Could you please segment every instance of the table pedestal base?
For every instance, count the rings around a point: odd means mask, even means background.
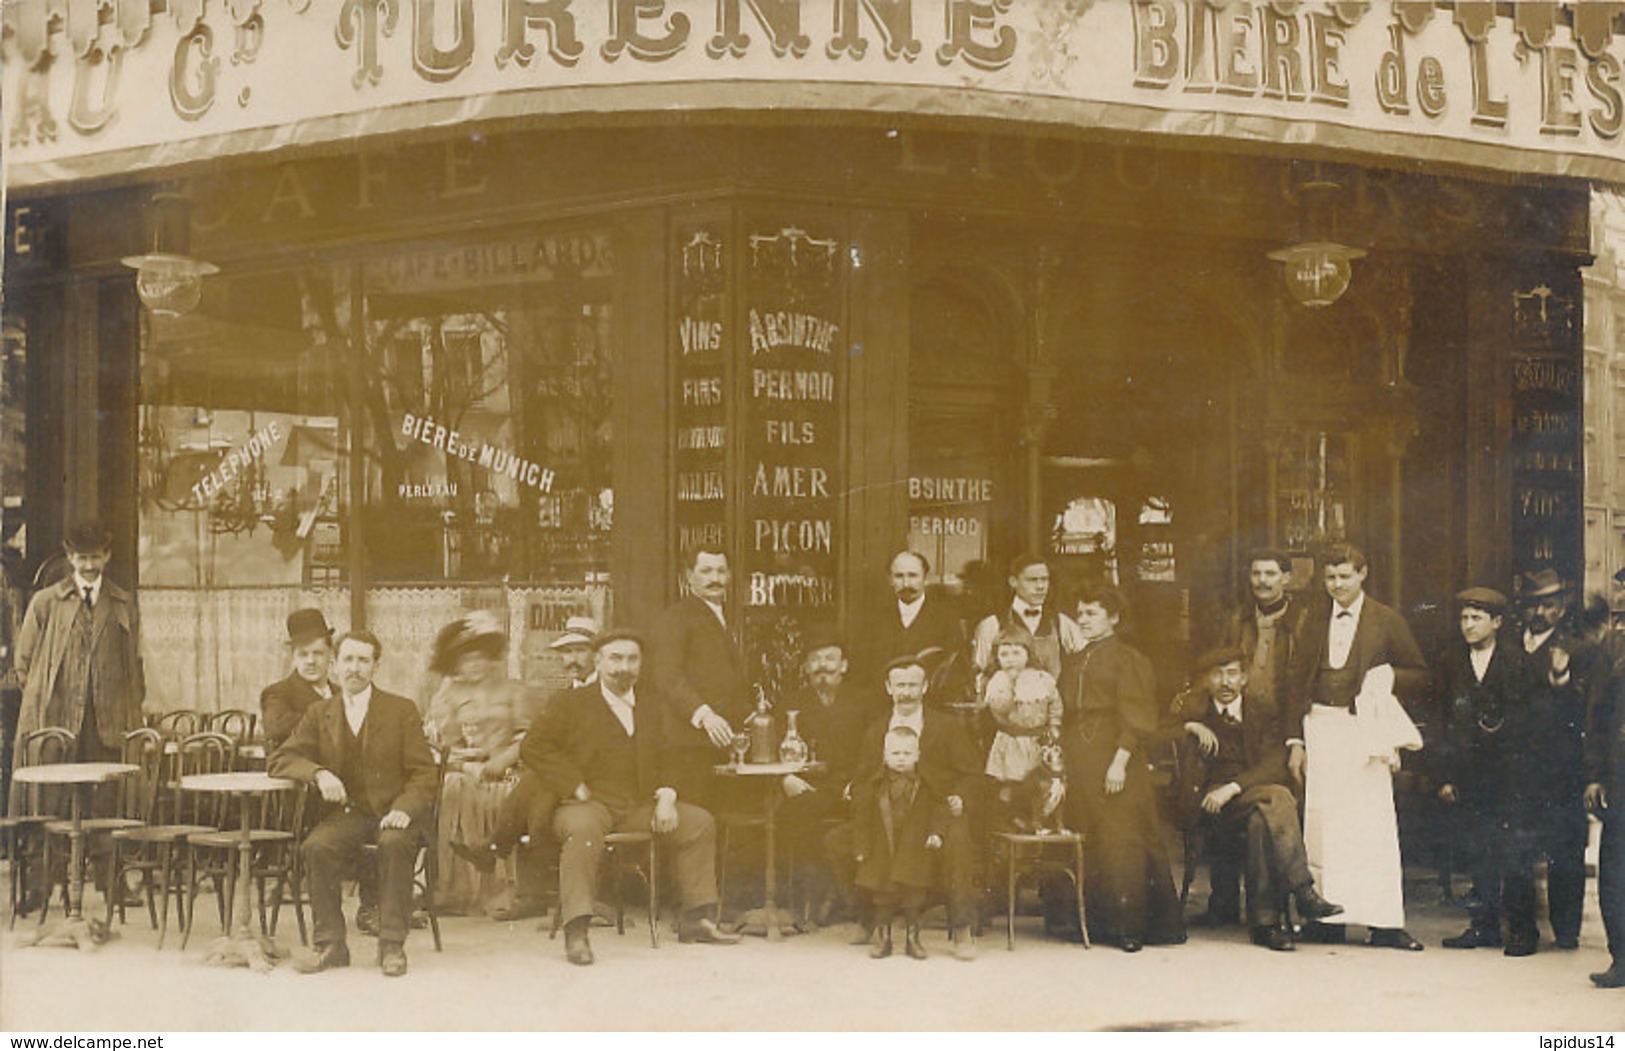
[[[112,932],[104,921],[80,917],[50,919],[45,925],[23,933],[20,940],[21,946],[58,946],[89,950],[97,950],[112,937]]]
[[[796,917],[791,911],[776,907],[762,907],[748,910],[739,917],[735,928],[738,933],[756,936],[765,936],[769,941],[778,940],[786,934],[805,933]]]
[[[208,947],[204,961],[206,965],[222,967],[247,967],[255,972],[265,973],[271,971],[278,962],[288,957],[289,953],[269,937],[245,930],[240,930],[230,935],[219,937]]]

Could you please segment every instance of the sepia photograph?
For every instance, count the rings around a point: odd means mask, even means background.
[[[1467,1034],[1602,1051],[1625,1032],[1625,2],[1230,0],[0,0],[0,1031],[111,1036],[141,1050],[192,1034],[539,1032],[814,1033],[1134,1032]]]

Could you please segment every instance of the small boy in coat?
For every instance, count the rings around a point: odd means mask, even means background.
[[[855,835],[858,865],[857,886],[871,898],[870,928],[877,932],[870,954],[876,960],[893,954],[892,923],[900,908],[905,924],[905,953],[914,959],[927,957],[920,940],[920,917],[926,893],[933,881],[936,857],[941,848],[947,804],[934,796],[919,774],[920,737],[909,727],[893,727],[884,738],[884,766],[856,789],[854,801]]]

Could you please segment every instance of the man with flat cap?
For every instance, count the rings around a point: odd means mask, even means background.
[[[332,698],[334,689],[329,677],[333,660],[332,631],[319,608],[304,608],[293,611],[287,618],[288,645],[292,660],[292,669],[286,677],[264,688],[260,696],[261,726],[268,754],[281,745],[293,731],[306,710],[317,701]]]
[[[1191,762],[1182,764],[1181,780],[1193,790],[1200,816],[1219,837],[1243,836],[1248,920],[1253,943],[1279,952],[1293,949],[1288,897],[1295,897],[1303,917],[1319,921],[1342,911],[1317,893],[1309,869],[1294,796],[1288,785],[1287,753],[1280,710],[1269,693],[1249,691],[1248,655],[1237,646],[1215,648],[1201,656],[1193,669],[1196,688],[1181,695],[1173,715],[1178,731],[1192,739]]]
[[[592,617],[584,615],[574,615],[567,618],[564,629],[556,639],[549,644],[549,649],[558,655],[563,669],[570,678],[572,687],[590,684],[596,680],[593,644],[600,630],[598,622]]]
[[[1503,902],[1508,928],[1507,956],[1533,955],[1538,945],[1534,868],[1543,856],[1547,861],[1548,914],[1556,948],[1570,950],[1578,947],[1585,887],[1585,851],[1589,829],[1585,812],[1584,731],[1591,645],[1568,629],[1566,591],[1562,578],[1549,567],[1526,576],[1523,594],[1523,667],[1518,689],[1521,704],[1513,727],[1514,743],[1511,860],[1503,878]]]
[[[1513,789],[1511,763],[1516,750],[1512,742],[1519,699],[1522,653],[1518,646],[1501,643],[1500,635],[1508,602],[1504,594],[1489,588],[1475,587],[1458,593],[1460,643],[1451,644],[1436,664],[1434,679],[1436,702],[1427,752],[1439,797],[1455,818],[1458,842],[1469,856],[1474,889],[1468,929],[1442,941],[1447,949],[1501,947],[1502,870],[1507,860],[1507,830]]]
[[[544,788],[561,800],[553,814],[553,831],[560,844],[560,907],[566,939],[566,958],[575,965],[591,965],[593,956],[588,936],[605,836],[612,831],[651,831],[662,840],[679,888],[679,940],[731,944],[738,936],[721,932],[711,915],[717,903],[715,823],[709,811],[680,800],[665,774],[661,708],[650,690],[638,690],[644,645],[638,633],[612,629],[595,639],[597,682],[558,694],[522,742],[522,758],[541,778]]]

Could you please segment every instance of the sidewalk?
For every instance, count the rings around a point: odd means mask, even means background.
[[[1594,990],[1585,976],[1607,965],[1593,891],[1578,952],[1543,951],[1528,959],[1508,959],[1491,950],[1445,951],[1438,941],[1465,926],[1461,910],[1440,903],[1438,888],[1426,873],[1413,873],[1407,888],[1412,932],[1429,946],[1422,954],[1348,946],[1302,946],[1294,953],[1272,953],[1247,944],[1244,930],[1195,931],[1185,947],[1147,949],[1138,955],[1044,941],[1037,917],[1019,921],[1015,952],[1006,952],[1002,926],[995,924],[981,942],[981,959],[967,963],[950,958],[945,931],[927,930],[928,960],[869,960],[844,926],[771,944],[756,938],[734,947],[682,945],[669,936],[652,950],[641,915],[623,938],[611,928],[593,930],[597,965],[579,969],[564,962],[562,940],[549,942],[545,920],[505,926],[482,919],[445,918],[445,952],[435,953],[427,931],[414,932],[407,946],[412,973],[394,981],[377,974],[372,940],[356,934],[351,943],[356,967],[316,976],[301,976],[284,965],[268,976],[202,966],[203,950],[218,932],[211,903],[203,901],[189,951],[180,953],[174,932],[161,953],[143,912],[99,952],[17,947],[18,932],[0,937],[0,1028],[11,1031],[110,1030],[628,1030],[1023,1029],[1616,1031],[1625,1028],[1625,992]],[[297,928],[284,911],[282,945],[297,945]]]

